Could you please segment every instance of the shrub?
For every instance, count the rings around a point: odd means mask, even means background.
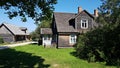
[[[120,25],[114,28],[108,27],[106,26],[94,29],[95,30],[90,31],[83,35],[81,35],[78,37],[78,41],[76,45],[76,52],[78,57],[84,59],[88,60],[88,62],[101,61],[99,62],[104,61],[107,63],[105,64],[112,65],[119,65],[120,63],[120,54],[119,56],[120,52],[120,44],[119,46],[120,42]]]
[[[78,42],[76,48],[77,54],[80,58],[88,60],[88,62],[103,61],[105,61],[106,58],[104,54],[106,53],[104,53],[105,41],[105,36],[106,34],[105,33],[107,32],[107,28],[106,30],[104,29],[103,31],[103,28],[97,28],[94,30],[92,30],[83,35],[80,35],[78,39]]]
[[[79,35],[79,37],[77,38],[77,43],[75,49],[76,49],[76,53],[77,53],[77,55],[79,58],[82,58],[82,59],[87,59],[88,57],[86,56],[88,50],[87,51],[85,46],[85,35]],[[86,51],[85,50],[86,50]]]

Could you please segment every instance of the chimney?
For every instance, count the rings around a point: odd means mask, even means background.
[[[82,7],[78,7],[78,13],[81,13],[82,11]]]
[[[98,17],[98,10],[96,9],[95,8],[94,13],[95,17]]]

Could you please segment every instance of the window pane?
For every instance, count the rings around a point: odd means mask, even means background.
[[[82,27],[84,27],[84,23],[82,23]]]
[[[47,40],[47,37],[44,37],[44,40]]]
[[[87,28],[88,26],[88,21],[86,20],[81,20],[81,28]]]
[[[85,23],[85,29],[87,27],[87,23]]]
[[[72,39],[71,37],[71,41],[72,43]]]
[[[50,35],[48,35],[48,40],[50,40]]]
[[[76,44],[76,35],[70,35],[70,43],[74,44],[75,42]]]
[[[75,38],[73,38],[73,42],[75,43]]]

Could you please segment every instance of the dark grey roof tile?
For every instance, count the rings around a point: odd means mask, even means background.
[[[21,30],[21,28],[15,25],[14,25],[7,23],[1,23],[4,25],[15,35],[29,35],[29,32],[27,30],[25,34],[25,32]]]
[[[53,33],[51,28],[41,28],[41,34],[52,34]]]
[[[74,18],[76,14],[74,13],[64,13],[54,12],[55,22],[56,20],[57,31],[60,32],[77,32],[73,26],[70,26],[69,21],[70,19]]]

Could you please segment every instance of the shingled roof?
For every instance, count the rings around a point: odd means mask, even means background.
[[[75,14],[77,13],[64,13],[58,12],[54,12],[54,16],[56,23],[57,31],[60,32],[77,32],[77,30],[72,26],[71,26],[69,21],[72,19],[74,19],[78,16],[83,12],[87,13],[90,17],[94,18],[95,17],[91,14],[90,14],[85,10],[84,10],[80,13]]]
[[[41,34],[52,34],[53,33],[51,28],[41,28]]]
[[[74,13],[66,13],[54,12],[54,16],[56,23],[58,33],[59,32],[77,32],[77,31],[74,27],[69,24],[69,20],[72,18],[74,18],[76,14]]]
[[[6,27],[9,31],[11,31],[14,35],[29,35],[29,32],[26,30],[26,33],[24,31],[21,30],[21,27],[19,27],[15,25],[13,25],[8,23],[2,23],[0,27],[3,25]],[[23,28],[23,27],[22,27]],[[24,28],[25,28],[25,27]]]

